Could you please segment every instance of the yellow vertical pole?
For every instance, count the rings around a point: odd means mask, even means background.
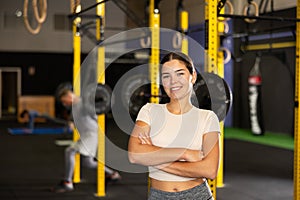
[[[217,8],[217,4],[218,4],[217,0],[205,0],[205,35],[206,39],[205,44],[205,70],[208,72],[214,73],[218,74],[218,64],[217,66],[218,58],[218,47],[219,43],[218,34],[218,29]],[[217,193],[216,195],[217,181],[218,178],[214,180],[208,180],[214,199],[216,199]],[[223,136],[223,125],[224,124],[220,123],[220,127]],[[221,149],[221,156],[223,153],[223,149]],[[218,175],[219,176],[220,174],[220,169]],[[220,163],[220,166],[224,164]],[[220,140],[221,143],[224,142]]]
[[[220,128],[221,132],[219,142],[220,140],[220,162],[219,169],[216,181],[216,187],[224,187],[223,179],[224,165],[224,121],[221,121],[220,124]],[[217,73],[221,78],[224,78],[224,56],[223,51],[218,51],[217,56],[218,56],[218,60],[217,65],[218,66]]]
[[[180,16],[180,25],[182,33],[182,44],[181,51],[187,55],[188,55],[188,40],[186,36],[186,34],[188,30],[188,12],[186,11],[181,11]]]
[[[96,196],[102,197],[105,196],[105,114],[99,114],[98,117],[98,157],[97,178],[97,192]],[[105,47],[103,46],[99,46],[98,48],[97,61],[97,65],[98,83],[105,84]],[[105,24],[105,3],[102,3],[97,5],[96,12],[97,16],[98,16],[103,20],[97,19],[96,22],[96,37],[98,41],[102,40],[103,35],[102,35],[101,31]],[[104,0],[95,0],[98,4]],[[102,25],[101,23],[102,20]]]
[[[149,73],[150,71],[151,90],[151,94],[152,96],[150,100],[152,103],[159,103],[159,96],[158,98],[159,92],[159,74],[160,48],[160,15],[159,11],[158,6],[155,5],[155,0],[150,0],[150,4],[149,9],[150,9],[149,20],[151,31],[151,50],[150,65]]]
[[[149,5],[149,26],[151,30],[151,53],[149,63],[149,78],[151,82],[151,95],[150,102],[153,103],[159,103],[159,81],[160,83],[159,75],[160,53],[160,15],[158,7],[158,5],[155,5],[155,0],[150,0]],[[148,178],[148,193],[151,187],[150,182],[150,178]]]
[[[300,141],[299,132],[300,128],[299,119],[300,118],[299,103],[300,89],[299,91],[300,85],[300,79],[299,81],[300,73],[299,69],[300,67],[300,57],[299,59],[300,53],[300,22],[297,22],[296,31],[296,65],[295,86],[295,101],[294,128],[294,200],[299,200],[300,198]],[[297,0],[297,19],[299,19],[300,17],[300,0]]]
[[[217,62],[218,42],[218,29],[217,10],[217,0],[206,0],[206,8],[205,13],[206,19],[206,28],[208,29],[206,33],[207,42],[206,47],[208,59],[207,57],[207,70],[208,72],[217,73]]]
[[[224,33],[225,24],[221,21],[219,22],[217,19],[217,27],[218,29],[217,34],[217,74],[222,78],[224,78],[224,55],[223,51],[219,51],[220,43],[220,37],[218,37],[218,36],[220,33]],[[223,187],[224,187],[223,176],[224,178],[224,121],[221,121],[220,124],[221,135],[220,136],[220,162],[219,169],[217,177],[217,184],[216,182],[218,188]],[[221,11],[221,13],[224,13],[224,7]]]
[[[73,21],[73,87],[73,91],[75,95],[80,96],[80,75],[81,55],[81,37],[79,31],[79,24],[81,23],[81,19],[80,17],[76,17]],[[80,182],[80,155],[78,152],[75,156],[75,164],[73,178],[73,182],[76,183]],[[80,137],[79,133],[77,129],[74,129],[73,136],[73,141],[77,141]],[[77,13],[81,11],[81,6],[79,5],[75,5],[77,6],[75,10],[76,12]]]

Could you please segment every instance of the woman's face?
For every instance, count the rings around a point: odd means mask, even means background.
[[[178,99],[178,100],[183,98],[186,97],[190,98],[191,92],[193,88],[193,84],[195,83],[196,79],[196,74],[195,72],[192,76],[189,71],[183,62],[178,60],[174,59],[163,64],[161,72],[161,78],[163,86],[168,96],[172,99]]]

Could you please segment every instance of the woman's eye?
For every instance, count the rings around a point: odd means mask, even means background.
[[[166,79],[170,77],[169,75],[164,75],[163,74],[162,79]]]
[[[183,73],[177,73],[177,76],[183,76],[185,74]]]

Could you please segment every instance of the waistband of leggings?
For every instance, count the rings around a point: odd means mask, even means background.
[[[182,195],[187,193],[191,193],[195,191],[203,189],[208,187],[208,185],[207,181],[204,181],[204,182],[192,188],[186,190],[175,192],[170,192],[161,190],[154,188],[150,188],[151,191],[156,192],[163,194],[182,194]]]

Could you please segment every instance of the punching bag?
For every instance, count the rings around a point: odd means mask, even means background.
[[[260,66],[261,56],[257,54],[254,66],[251,69],[249,73],[248,81],[249,95],[249,111],[251,130],[254,135],[263,135],[264,133],[264,125],[263,121],[262,108],[261,91],[262,79],[260,70]]]

